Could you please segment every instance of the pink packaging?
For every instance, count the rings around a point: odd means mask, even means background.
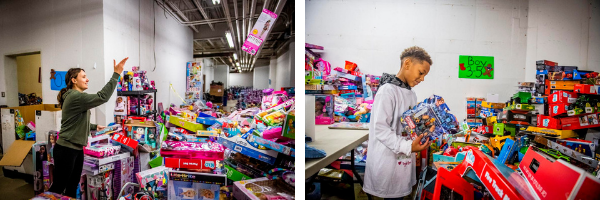
[[[210,159],[223,160],[224,156],[224,148],[221,144],[212,142],[206,143],[199,143],[179,141],[166,141],[162,143],[161,156],[166,157],[182,158],[195,159]]]
[[[263,131],[262,136],[265,139],[272,139],[281,138],[282,136],[282,128],[281,126],[277,126],[277,127],[266,129],[268,130]]]
[[[83,148],[84,152],[84,154],[96,157],[101,158],[112,156],[117,154],[120,152],[121,146],[114,146],[110,144],[95,144],[97,145],[90,146],[86,146]]]

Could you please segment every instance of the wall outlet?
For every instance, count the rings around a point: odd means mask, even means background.
[[[5,92],[1,92],[1,96],[4,97],[5,97]]]

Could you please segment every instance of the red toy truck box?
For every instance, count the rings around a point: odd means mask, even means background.
[[[589,173],[563,160],[553,158],[537,150],[533,147],[530,147],[518,167],[523,173],[529,187],[533,189],[540,199],[600,199],[600,192],[597,191],[600,187],[600,181]]]

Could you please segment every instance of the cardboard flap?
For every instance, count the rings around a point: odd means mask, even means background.
[[[126,121],[125,126],[129,126],[134,127],[132,126],[139,127],[155,127],[154,121],[147,121],[143,122],[139,120],[132,120],[134,119]]]
[[[0,166],[21,166],[24,160],[27,156],[31,150],[34,143],[35,145],[35,141],[16,140],[11,146],[10,148],[0,161]]]

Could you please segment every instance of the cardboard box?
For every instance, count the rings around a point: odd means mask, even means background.
[[[563,103],[559,103],[561,104],[550,104],[549,107],[549,113],[551,117],[559,116],[564,115],[566,115],[568,111],[568,108],[569,104]]]
[[[571,130],[587,128],[600,127],[599,118],[598,114],[587,114],[585,115],[569,117],[560,118],[562,129],[567,130]]]
[[[211,85],[210,87],[209,94],[215,96],[219,96],[219,97],[224,95],[224,90],[222,85]]]
[[[547,60],[538,60],[537,62],[536,60],[536,65],[541,65],[554,66],[558,66],[558,63],[556,62],[551,61]]]
[[[278,155],[278,151],[268,150],[264,150],[256,148],[249,144],[247,140],[242,138],[238,136],[234,136],[230,138],[224,136],[218,138],[218,143],[222,144],[225,147],[234,151],[256,159],[272,165],[275,164],[275,161]]]
[[[597,94],[596,87],[594,85],[586,84],[575,84],[574,87],[574,92],[582,94]]]
[[[549,90],[574,90],[574,87],[575,85],[580,83],[580,81],[554,81],[546,80],[546,85],[547,85],[546,89]]]
[[[553,93],[549,96],[548,100],[550,104],[565,103],[569,103],[567,104],[573,103],[575,102],[578,96],[577,93],[565,91],[558,91],[554,93]]]
[[[137,150],[138,143],[137,141],[127,137],[126,136],[121,134],[116,133],[112,136],[111,141],[114,145],[115,143],[122,146],[122,147],[128,151],[133,152],[136,148]]]
[[[281,193],[286,194],[290,196],[294,196],[295,192],[294,188],[286,183],[283,182],[282,179],[278,179],[272,180],[265,177],[261,177],[256,179],[246,180],[234,182],[233,193],[233,197],[238,200],[258,200],[262,199],[256,196],[255,196],[253,191],[249,191],[245,185],[252,183],[251,185],[256,185],[253,187],[260,186],[275,189],[275,191],[269,191],[268,194],[276,194]],[[248,187],[252,189],[252,186]],[[273,186],[277,185],[277,187]]]
[[[562,129],[562,128],[560,120],[561,119],[550,117],[551,116],[539,115],[537,117],[537,127],[541,127],[553,129]]]
[[[558,197],[570,197],[567,199],[600,199],[600,194],[597,190],[600,186],[600,181],[596,178],[582,169],[560,159],[556,159],[530,146],[518,167],[523,173],[527,184],[529,188],[533,188],[534,191],[540,199],[554,199]],[[555,183],[559,180],[560,184]]]

